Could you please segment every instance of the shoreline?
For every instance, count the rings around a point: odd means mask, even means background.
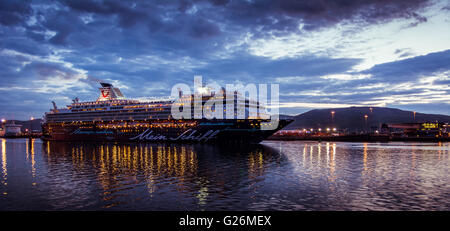
[[[389,142],[393,141],[412,142],[450,142],[450,137],[396,137],[384,136],[362,135],[351,135],[347,136],[323,136],[311,137],[289,136],[273,136],[268,138],[267,140],[291,141],[319,141],[350,142]]]

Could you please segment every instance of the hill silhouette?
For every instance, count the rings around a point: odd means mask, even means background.
[[[421,122],[433,122],[437,121],[442,122],[450,122],[450,116],[435,114],[416,113],[414,118],[414,111],[407,111],[393,108],[379,107],[351,107],[347,108],[316,109],[294,116],[294,121],[284,129],[322,128],[331,127],[329,128],[335,127],[339,129],[358,130],[363,130],[372,127],[378,127],[383,123],[398,123]],[[366,124],[365,115],[367,115],[367,126]],[[334,116],[332,116],[332,111],[334,111]]]

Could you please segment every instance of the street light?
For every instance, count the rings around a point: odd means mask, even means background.
[[[367,133],[367,123],[368,115],[366,115],[368,114],[364,115],[365,121],[365,129]]]

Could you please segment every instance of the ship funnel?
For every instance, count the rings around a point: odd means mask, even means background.
[[[109,83],[100,83],[102,87],[98,89],[101,91],[99,98],[98,97],[97,101],[102,101],[118,99],[126,99],[118,88],[113,87],[113,85]]]
[[[102,87],[113,87],[113,85],[109,83],[100,83]]]

